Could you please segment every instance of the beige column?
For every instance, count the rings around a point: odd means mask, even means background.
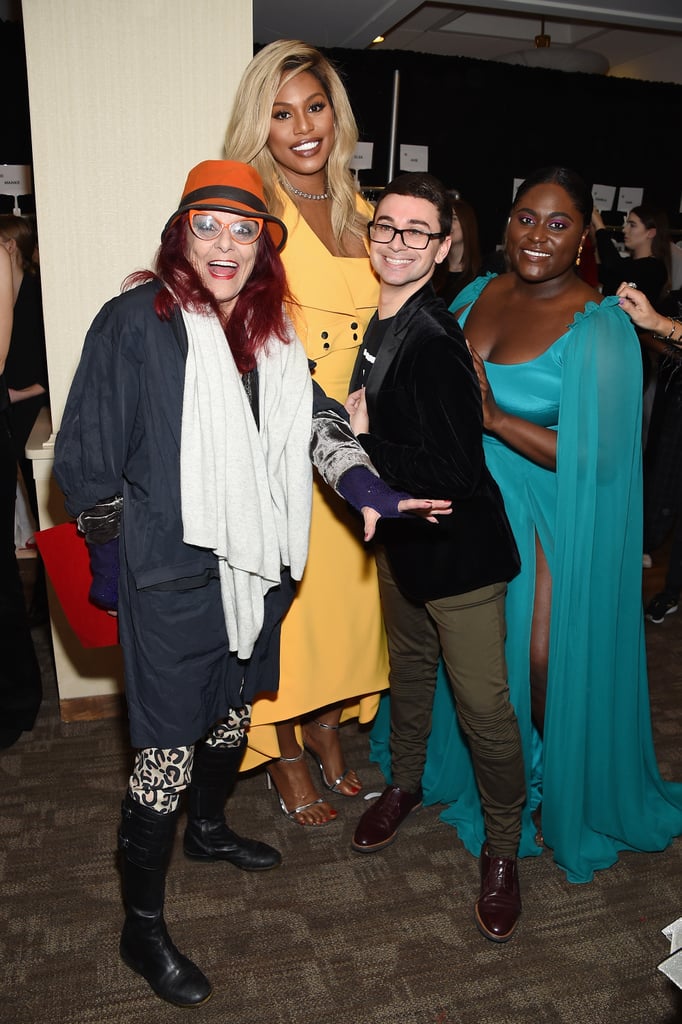
[[[179,197],[187,171],[200,160],[221,158],[225,125],[239,78],[252,52],[252,0],[30,0],[23,0],[33,152],[34,186],[38,224],[52,419],[40,417],[29,441],[39,499],[41,529],[68,519],[51,472],[53,443],[87,328],[102,304],[119,291],[122,280],[132,270],[149,265],[157,246],[160,230]],[[50,594],[53,637],[62,717],[65,721],[117,713],[123,688],[119,648],[85,651],[78,642]]]

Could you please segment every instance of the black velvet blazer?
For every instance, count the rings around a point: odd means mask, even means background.
[[[509,581],[519,572],[519,558],[500,492],[486,466],[482,446],[482,412],[480,390],[462,330],[429,282],[409,299],[397,313],[382,342],[366,386],[370,432],[358,438],[386,482],[417,497],[452,499],[453,512],[434,525],[421,520],[380,520],[377,536],[385,545],[392,570],[401,591],[414,600],[424,601],[468,592],[496,582]],[[351,391],[361,385],[362,349],[358,355],[351,380]]]

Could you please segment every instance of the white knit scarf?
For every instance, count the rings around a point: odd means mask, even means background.
[[[248,659],[263,624],[265,593],[280,582],[281,567],[288,566],[294,579],[301,579],[307,556],[311,508],[312,469],[309,454],[312,407],[312,389],[306,354],[292,330],[288,346],[273,338],[258,358],[260,433],[221,324],[215,316],[182,311],[189,342],[184,385],[180,455],[181,508],[185,543],[213,550],[218,558],[222,599],[230,650]]]

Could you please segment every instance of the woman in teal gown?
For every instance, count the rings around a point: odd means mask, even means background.
[[[510,692],[518,717],[525,751],[528,795],[519,856],[540,855],[532,813],[541,802],[543,839],[570,882],[590,882],[595,871],[613,865],[621,850],[652,851],[664,849],[682,830],[682,784],[663,782],[656,763],[651,728],[641,595],[642,493],[641,446],[641,355],[636,334],[617,301],[575,284],[572,266],[579,251],[577,240],[570,259],[566,260],[566,289],[580,298],[580,306],[565,318],[565,330],[530,359],[499,347],[494,359],[476,360],[485,403],[487,386],[497,407],[521,426],[513,447],[491,432],[484,437],[486,460],[501,489],[521,555],[522,573],[509,585],[507,601],[507,655]],[[578,202],[580,178],[553,167],[536,173],[521,186],[513,207],[508,238],[521,237],[518,261],[512,243],[509,293],[493,274],[475,279],[451,304],[464,328],[473,308],[489,287],[503,297],[482,307],[476,331],[479,336],[488,310],[500,309],[499,317],[514,316],[514,286],[524,294],[530,316],[538,299],[566,304],[550,268],[560,246],[567,250],[566,221],[553,212],[566,207],[581,226],[590,224],[589,192]],[[441,668],[423,783],[426,804],[445,804],[441,819],[454,826],[467,849],[477,856],[484,840],[482,812],[466,742],[458,727],[449,686]],[[550,570],[551,602],[547,609],[548,641],[544,719],[537,730],[531,715],[531,640],[538,545]],[[529,424],[555,432],[556,461],[550,468],[520,452]],[[383,701],[371,735],[371,756],[390,777],[388,694]],[[525,203],[544,200],[543,182],[563,182],[565,196],[550,193],[552,218],[525,212]],[[562,236],[553,251],[553,231]]]

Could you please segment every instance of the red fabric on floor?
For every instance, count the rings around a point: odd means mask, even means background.
[[[75,523],[71,522],[36,532],[35,539],[47,573],[69,624],[76,634],[83,647],[90,648],[112,646],[118,643],[118,620],[90,602],[88,594],[92,579],[88,552],[83,536],[79,534]]]

